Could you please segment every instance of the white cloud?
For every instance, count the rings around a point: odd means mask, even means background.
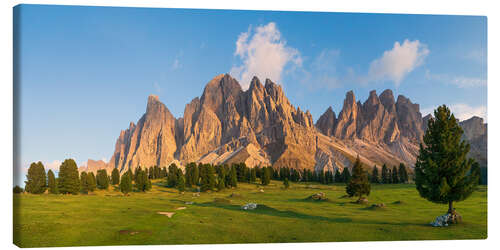
[[[257,27],[254,29],[250,26],[248,31],[240,34],[236,42],[236,49],[234,55],[238,57],[242,61],[241,65],[233,65],[230,72],[233,77],[237,78],[244,89],[247,89],[253,76],[257,76],[262,80],[268,78],[277,83],[281,83],[282,77],[286,66],[299,67],[302,65],[302,59],[298,50],[294,48],[287,46],[286,42],[282,37],[280,32],[273,21],[266,25]]]
[[[472,77],[456,76],[451,76],[447,74],[432,74],[428,69],[426,72],[426,78],[430,80],[433,80],[445,83],[446,84],[450,84],[455,85],[460,88],[467,88],[485,86],[487,85],[487,81],[484,79]]]
[[[467,104],[463,103],[456,103],[448,106],[453,114],[457,118],[461,121],[466,120],[474,116],[477,116],[483,118],[486,123],[487,121],[487,107],[483,105],[477,106],[471,106]],[[433,114],[434,110],[438,107],[432,107],[430,108],[426,108],[421,110],[422,115],[425,116],[428,114]]]
[[[406,40],[401,44],[396,41],[393,48],[391,50],[385,51],[381,57],[371,62],[367,81],[393,81],[396,86],[398,86],[405,76],[423,63],[425,58],[429,53],[427,46],[418,40],[412,41]]]

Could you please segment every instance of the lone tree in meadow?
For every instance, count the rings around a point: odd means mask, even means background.
[[[35,162],[31,163],[30,168],[29,166],[27,177],[27,181],[25,181],[25,188],[26,192],[34,194],[40,194],[45,192],[47,184],[46,175],[45,170],[43,165],[40,161],[36,163]]]
[[[57,186],[57,182],[54,174],[52,170],[49,170],[47,174],[48,178],[48,187],[49,193],[54,194],[58,194],[59,192]]]
[[[112,180],[112,185],[118,185],[120,181],[120,176],[119,172],[117,168],[114,168],[112,171],[112,176],[111,174]]]
[[[462,139],[463,131],[454,116],[446,106],[442,105],[434,111],[434,118],[430,118],[428,122],[428,128],[423,138],[423,143],[420,144],[420,150],[415,167],[415,181],[418,192],[423,197],[434,203],[448,204],[448,213],[454,213],[453,202],[463,201],[470,196],[478,184],[480,172],[479,171],[479,165],[473,158],[466,158],[471,146]]]
[[[102,189],[107,189],[109,186],[109,179],[107,173],[105,169],[102,169],[97,171],[96,181],[97,183],[97,188]]]
[[[352,176],[349,181],[349,182],[346,187],[346,191],[349,196],[350,197],[357,196],[359,202],[363,196],[364,195],[368,196],[370,193],[371,187],[366,171],[363,169],[361,161],[360,163],[359,155],[356,160],[352,169]]]
[[[78,194],[80,190],[80,184],[79,175],[76,163],[73,159],[66,159],[61,165],[59,169],[58,177],[59,177],[57,182],[58,186],[59,192],[63,194]]]
[[[132,182],[131,171],[127,171],[121,176],[120,185],[119,183],[120,190],[122,193],[126,195],[132,191]]]

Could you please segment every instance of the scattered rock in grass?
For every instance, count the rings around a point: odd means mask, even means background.
[[[172,212],[157,212],[157,214],[164,215],[168,217],[169,218],[170,218],[176,213]]]
[[[356,202],[356,203],[361,204],[367,204],[368,203],[368,199],[365,197],[361,197],[363,198],[359,198]]]
[[[231,204],[231,201],[227,199],[221,198],[215,198],[214,201],[214,203],[219,204]]]
[[[461,222],[462,220],[462,218],[460,214],[454,210],[453,211],[452,213],[449,213],[439,216],[432,222],[430,224],[435,227],[445,227],[449,225],[450,224],[456,224]]]
[[[372,204],[371,208],[384,208],[387,206],[383,203],[378,203],[380,204]]]
[[[174,210],[183,210],[187,208],[185,207],[179,207]]]
[[[327,199],[326,194],[322,192],[316,194],[314,194],[308,197],[308,199],[310,199],[316,201],[326,201]]]
[[[200,194],[198,191],[197,193],[193,193],[193,197],[199,197],[200,195]]]
[[[232,193],[232,194],[228,196],[231,198],[242,198],[242,195],[238,193]]]
[[[255,203],[250,203],[243,205],[241,208],[244,210],[253,210],[257,208],[257,204]]]
[[[187,205],[191,205],[194,203],[191,201],[186,201],[185,204]]]
[[[264,191],[264,189],[260,189],[259,192],[263,193]]]

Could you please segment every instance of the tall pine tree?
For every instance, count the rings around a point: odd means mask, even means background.
[[[120,175],[118,169],[119,168],[114,168],[112,171],[112,176],[111,174],[112,180],[112,185],[118,185],[120,181]]]
[[[420,150],[415,167],[415,181],[417,189],[420,195],[432,202],[446,204],[448,204],[448,213],[453,213],[453,202],[463,201],[470,196],[478,184],[480,172],[478,163],[474,159],[466,157],[470,149],[470,145],[462,139],[463,131],[454,116],[446,106],[442,105],[434,111],[434,118],[430,118],[427,125],[428,128],[423,138],[423,142],[420,146]]]
[[[61,165],[59,169],[58,177],[58,188],[60,193],[65,194],[78,194],[80,190],[80,183],[78,169],[76,163],[73,159],[66,159]]]
[[[350,197],[357,196],[359,202],[364,195],[368,196],[370,193],[371,188],[366,171],[363,169],[362,164],[360,161],[359,156],[358,156],[353,166],[352,171],[352,176],[349,181],[346,187],[346,191],[349,196]]]
[[[59,192],[57,186],[57,182],[54,174],[52,170],[49,169],[48,174],[47,172],[48,180],[48,185],[49,193],[54,194],[58,194]]]
[[[99,189],[107,189],[109,186],[109,178],[105,169],[101,169],[97,171],[96,182],[98,190]]]
[[[371,180],[372,183],[380,183],[379,174],[378,175],[378,170],[377,166],[374,166],[372,171]]]
[[[408,183],[408,181],[409,179],[407,170],[404,164],[402,163],[400,163],[398,171],[399,178],[399,182],[402,183]]]
[[[383,184],[387,184],[390,183],[391,178],[389,174],[389,171],[386,165],[387,164],[383,164],[381,172],[381,180]]]
[[[36,163],[35,162],[31,163],[30,168],[29,166],[27,177],[26,175],[27,181],[25,181],[25,191],[34,194],[40,194],[45,192],[47,186],[47,182],[45,170],[43,165],[40,161]]]
[[[127,171],[121,176],[120,185],[119,183],[120,190],[123,194],[128,195],[132,190],[132,182],[131,171]]]

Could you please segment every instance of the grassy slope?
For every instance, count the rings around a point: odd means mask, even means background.
[[[315,185],[306,189],[305,185],[292,183],[291,189],[282,191],[280,182],[273,182],[262,194],[254,184],[240,184],[238,190],[227,190],[223,192],[202,193],[200,197],[193,197],[191,191],[181,195],[175,190],[154,185],[153,191],[146,193],[134,193],[127,197],[121,196],[117,191],[99,191],[92,195],[42,195],[18,194],[14,195],[14,243],[22,247],[103,245],[158,244],[231,243],[272,242],[351,241],[386,240],[459,239],[475,239],[487,237],[487,194],[486,187],[482,186],[467,200],[455,205],[464,218],[464,223],[446,228],[434,228],[428,225],[435,217],[444,213],[447,209],[446,205],[434,204],[420,198],[413,185],[375,185],[369,198],[370,204],[384,202],[387,207],[383,209],[370,210],[368,205],[351,204],[351,198],[343,198],[345,187],[341,185]],[[325,192],[330,200],[325,202],[307,201],[303,198],[321,191]],[[259,209],[251,211],[240,210],[240,206],[247,202],[255,202],[259,204]],[[231,200],[231,204],[219,204],[213,201],[217,197]],[[158,211],[167,212],[176,212],[172,218],[157,214]],[[233,191],[241,194],[242,198],[228,198]],[[120,230],[130,230],[138,234],[120,233]],[[176,211],[175,208],[184,206],[188,209]],[[184,201],[193,201],[193,205],[185,205]],[[400,199],[404,204],[392,204]]]

